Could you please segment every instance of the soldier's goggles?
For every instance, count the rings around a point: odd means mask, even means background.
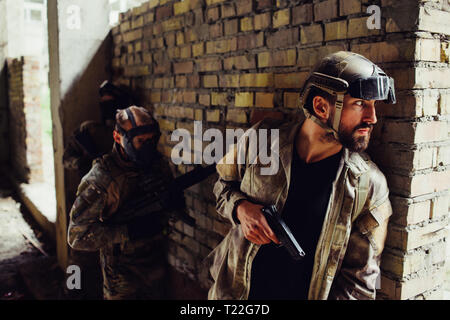
[[[386,102],[390,104],[395,104],[396,100],[394,82],[393,78],[385,76],[375,76],[364,79],[358,79],[354,81],[350,84],[347,92],[354,98],[358,98],[366,100],[381,100]]]

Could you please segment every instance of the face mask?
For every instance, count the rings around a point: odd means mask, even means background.
[[[137,167],[142,168],[148,168],[152,163],[158,155],[157,148],[157,144],[159,140],[160,136],[159,128],[158,124],[142,126],[137,126],[133,115],[129,109],[125,110],[133,126],[130,130],[126,131],[119,127],[119,132],[123,137],[124,149],[125,153],[128,157]],[[144,142],[139,149],[136,149],[133,144],[133,140],[135,137],[147,133],[157,133],[155,137]]]
[[[124,150],[129,159],[139,168],[148,168],[153,162],[158,155],[157,148],[157,139],[150,139],[144,142],[144,144],[138,149],[135,148],[131,140],[126,139],[125,137],[124,142],[124,146],[125,144]]]

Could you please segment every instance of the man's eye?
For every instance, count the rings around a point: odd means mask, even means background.
[[[363,106],[363,101],[361,100],[357,101],[353,104],[360,106]]]

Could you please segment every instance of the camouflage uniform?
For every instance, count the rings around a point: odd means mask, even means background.
[[[165,297],[166,255],[166,237],[163,230],[149,238],[137,240],[130,240],[127,224],[133,217],[123,217],[122,205],[131,198],[139,195],[139,181],[147,175],[151,176],[156,186],[163,184],[169,184],[172,179],[172,174],[166,162],[161,158],[156,158],[148,174],[134,167],[131,163],[124,160],[115,144],[112,152],[95,161],[92,169],[82,180],[78,188],[77,197],[70,213],[70,221],[68,233],[68,243],[73,249],[87,251],[100,251],[100,259],[104,283],[104,299],[157,299]],[[167,226],[168,216],[164,213],[160,221],[163,226]]]
[[[112,137],[113,127],[99,122],[91,121],[85,121],[80,126],[70,137],[64,151],[63,160],[64,167],[69,170],[78,170],[80,177],[85,176],[91,168],[94,159],[107,153],[110,151],[113,145],[113,141]]]
[[[380,274],[379,266],[387,231],[388,220],[392,212],[386,178],[365,153],[356,153],[344,148],[338,171],[337,177],[333,183],[331,196],[322,230],[314,257],[314,263],[308,296],[308,300],[325,299],[375,299],[376,281]],[[209,293],[209,299],[247,299],[249,295],[252,262],[261,246],[252,243],[246,239],[235,215],[235,209],[240,200],[247,200],[264,205],[275,205],[281,213],[288,195],[294,138],[305,119],[299,121],[287,123],[264,121],[255,125],[254,129],[279,128],[279,148],[280,168],[276,175],[260,175],[261,164],[249,164],[248,157],[244,164],[236,164],[237,152],[234,153],[235,164],[218,163],[217,168],[219,179],[214,188],[217,201],[217,209],[220,214],[230,220],[233,226],[225,238],[205,260],[205,265],[209,267],[209,276],[213,283]],[[368,181],[364,201],[360,195],[362,180]],[[283,270],[274,270],[274,272],[283,272]]]

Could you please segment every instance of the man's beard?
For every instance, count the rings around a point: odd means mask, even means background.
[[[339,139],[342,145],[347,148],[351,151],[356,152],[361,152],[365,151],[368,147],[370,141],[370,137],[373,130],[373,125],[367,124],[368,123],[363,123],[350,130],[352,131],[341,128],[339,131]],[[357,136],[357,129],[369,129],[369,132],[365,135],[361,135]]]

